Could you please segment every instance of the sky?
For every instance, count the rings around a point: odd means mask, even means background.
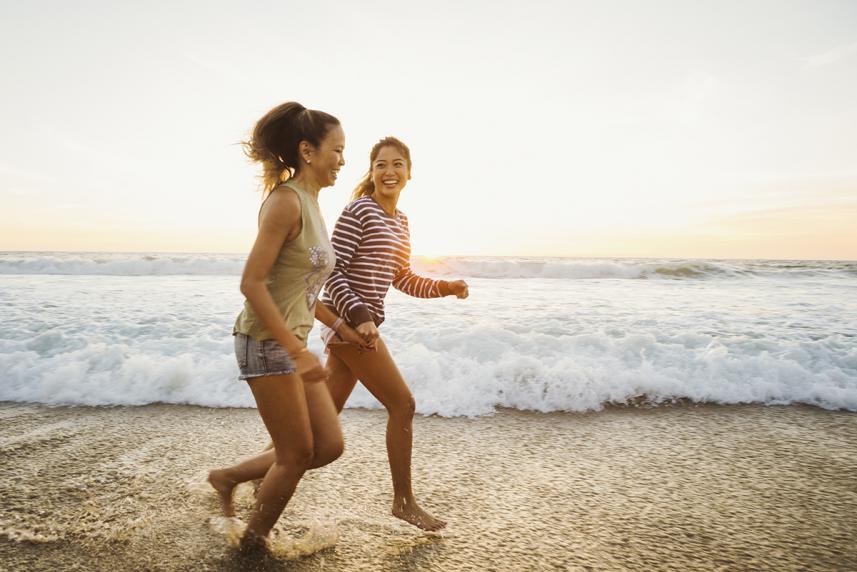
[[[290,99],[339,117],[347,136],[346,163],[335,186],[321,190],[320,205],[330,228],[368,165],[368,150],[382,136],[396,135],[411,147],[415,168],[398,206],[409,216],[415,255],[451,255],[718,258],[857,259],[857,1],[590,1],[494,0],[250,2],[33,1],[0,3],[0,250],[247,252],[253,241],[260,197],[258,169],[246,160],[239,143],[268,109]]]

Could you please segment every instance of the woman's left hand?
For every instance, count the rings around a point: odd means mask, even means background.
[[[469,295],[469,288],[466,282],[462,280],[456,280],[448,283],[450,292],[460,299],[466,299]]]

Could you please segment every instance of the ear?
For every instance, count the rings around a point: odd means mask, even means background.
[[[299,157],[302,162],[307,163],[311,160],[313,153],[315,149],[313,145],[307,141],[303,140],[299,144]]]

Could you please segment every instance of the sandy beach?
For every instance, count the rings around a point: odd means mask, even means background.
[[[857,415],[808,407],[688,406],[616,409],[586,414],[544,414],[507,411],[481,418],[418,417],[415,421],[415,488],[423,506],[451,523],[443,536],[427,535],[388,516],[391,494],[384,445],[384,412],[347,409],[342,417],[348,450],[339,461],[306,477],[276,528],[279,547],[301,538],[310,555],[291,561],[287,555],[250,563],[239,558],[210,523],[218,513],[217,501],[204,482],[205,469],[232,461],[265,443],[265,433],[255,410],[159,405],[140,407],[50,407],[0,403],[0,569],[9,570],[591,570],[857,570]],[[248,487],[238,491],[239,514],[247,514],[252,500]]]

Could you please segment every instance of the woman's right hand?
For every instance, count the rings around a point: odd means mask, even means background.
[[[324,381],[329,377],[329,372],[320,362],[316,355],[309,351],[302,351],[292,358],[295,364],[298,373],[304,382],[313,382]]]
[[[368,321],[358,325],[356,328],[356,332],[361,336],[365,343],[374,347],[377,340],[380,334],[374,322],[372,321]]]
[[[336,332],[343,341],[358,346],[361,350],[368,351],[374,351],[376,348],[374,341],[368,342],[354,329],[344,323]]]

